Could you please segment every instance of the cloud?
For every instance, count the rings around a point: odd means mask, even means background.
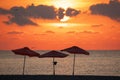
[[[92,14],[94,14],[106,16],[110,17],[110,18],[115,20],[120,21],[120,4],[119,0],[110,0],[108,4],[101,3],[101,4],[92,5],[90,8]]]
[[[64,12],[65,10],[63,8],[59,8],[58,11],[58,16],[57,14],[58,18],[59,19],[63,19],[64,15],[65,15]]]
[[[48,35],[44,33],[39,33],[41,34],[33,34],[37,36],[44,35]]]
[[[67,10],[62,9],[64,8],[59,8],[58,11],[58,15],[57,13],[58,19],[63,19],[64,16],[69,16],[70,17],[75,16],[81,13],[80,12],[79,10],[76,10],[72,8],[67,8]]]
[[[104,25],[102,24],[95,24],[91,25],[91,27],[100,27]]]
[[[70,17],[78,15],[78,14],[81,12],[72,8],[68,8],[66,11],[66,16],[70,16]]]
[[[9,10],[7,10],[0,8],[0,14],[10,14],[13,16],[8,18],[10,20],[8,21],[4,21],[4,23],[9,24],[7,25],[14,23],[15,23],[21,26],[28,25],[38,25],[29,19],[32,18],[37,18],[50,19],[54,19],[56,17],[55,8],[52,6],[41,5],[35,6],[33,4],[25,8],[23,7],[19,7],[15,6],[13,7]]]
[[[37,27],[37,24],[33,22],[29,19],[27,17],[19,16],[13,16],[15,17],[11,17],[10,16],[9,21],[3,21],[4,23],[9,25],[13,23],[15,23],[21,26],[28,25],[36,25]]]
[[[100,32],[91,31],[87,30],[79,32],[80,33],[92,34],[96,34]]]
[[[8,34],[23,34],[23,32],[13,31],[9,32],[6,33]]]
[[[71,16],[69,17],[75,16],[79,14],[79,11],[71,8],[69,8],[65,11],[64,9],[60,8],[58,10],[53,6],[42,5],[34,6],[34,4],[30,5],[25,8],[21,6],[22,7],[14,6],[8,10],[1,8],[0,9],[0,16],[1,14],[4,15],[10,14],[10,16],[8,16],[9,21],[8,19],[8,21],[4,21],[4,23],[9,25],[13,23],[17,23],[16,24],[21,26],[28,25],[37,25],[37,23],[36,23],[31,20],[30,19],[30,18],[45,19],[52,19],[50,20],[57,19],[62,19],[65,15],[67,16]]]
[[[61,26],[57,28],[62,29],[65,28]]]
[[[32,3],[32,5],[27,7],[26,10],[28,13],[27,13],[29,17],[37,18],[50,19],[55,19],[56,17],[56,12],[54,7],[52,6],[42,5],[34,6]]]
[[[53,34],[56,32],[52,31],[47,31],[44,33],[48,33]]]
[[[85,30],[83,31],[78,32],[74,31],[69,31],[65,33],[69,34],[99,34],[100,32],[89,30]]]
[[[73,34],[77,32],[74,31],[73,31],[66,32],[69,34]]]
[[[4,14],[4,15],[9,13],[10,12],[4,9],[0,8],[0,14]]]

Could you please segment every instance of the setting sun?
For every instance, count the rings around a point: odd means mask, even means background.
[[[1,0],[0,3],[0,79],[7,79],[14,80],[18,78],[23,79],[24,76],[29,80],[33,79],[34,75],[39,77],[35,78],[37,80],[41,79],[45,79],[49,80],[50,78],[54,80],[54,79],[58,80],[62,78],[62,80],[69,78],[73,80],[76,79],[81,79],[85,80],[89,77],[91,80],[94,77],[95,80],[99,78],[103,79],[118,78],[120,75],[120,17],[120,0]],[[54,58],[50,66],[51,59],[48,58]],[[58,76],[55,76],[55,72],[57,73]],[[67,57],[62,55],[70,55]],[[21,75],[19,76],[11,76],[13,75]],[[56,58],[63,58],[61,59],[54,59]],[[34,57],[33,58],[28,59],[30,57]],[[74,58],[76,54],[76,59]],[[27,59],[27,64],[25,63]],[[30,74],[30,78],[27,78],[29,76]],[[49,52],[47,52],[50,51],[50,55]],[[51,50],[56,50],[54,51]]]
[[[110,50],[120,49],[120,36],[119,38],[120,30],[120,22],[119,24],[120,18],[120,1],[118,0],[67,0],[1,0],[0,5],[0,40],[0,49],[11,49],[24,46],[35,47],[34,49],[60,49],[68,46],[77,45],[83,47],[87,49],[96,50],[104,49],[105,50]]]
[[[66,8],[71,7],[73,6],[72,2],[74,1],[70,0],[54,0],[53,3],[54,6],[58,8],[60,8],[60,7],[64,9],[68,9]]]

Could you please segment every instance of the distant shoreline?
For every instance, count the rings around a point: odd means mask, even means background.
[[[88,51],[120,51],[120,50],[85,50]],[[52,51],[50,50],[36,50],[32,49],[35,51]],[[10,50],[0,50],[1,51],[12,51]],[[61,50],[57,50],[55,51],[59,51]]]
[[[120,51],[120,49],[118,50],[86,50],[89,51]],[[36,49],[38,50],[35,49],[35,51],[52,51],[50,50],[40,50]],[[12,51],[10,50],[0,50],[1,51]],[[58,51],[60,50],[55,50]],[[34,50],[34,49],[33,48],[33,50]]]

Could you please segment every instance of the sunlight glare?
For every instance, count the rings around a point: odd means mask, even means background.
[[[66,28],[70,27],[68,28],[73,27],[79,27],[77,26],[81,27],[85,26],[89,26],[89,24],[85,24],[75,23],[66,23],[62,22],[60,23],[51,23],[47,24],[48,26],[61,27],[68,27]]]
[[[73,1],[69,0],[54,0],[53,5],[54,3],[55,7],[60,8],[60,7],[66,10],[68,7],[72,7],[73,5]]]
[[[63,19],[59,20],[62,22],[68,21],[70,17],[66,16],[64,16]]]

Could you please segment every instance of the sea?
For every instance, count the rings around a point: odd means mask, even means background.
[[[107,76],[120,76],[120,50],[88,50],[89,53],[90,51],[90,55],[78,54],[76,54],[75,63],[75,69],[74,74],[77,75],[90,75]],[[0,75],[22,75],[23,71],[23,68],[24,56],[14,54],[14,53],[8,50],[1,50],[0,53]],[[46,58],[30,57],[27,56],[26,58],[25,65],[25,69],[24,74],[27,75],[52,75],[53,73],[53,69],[52,60],[54,59],[50,58]],[[72,75],[73,67],[73,54],[66,53],[64,54],[69,54],[69,56],[65,58],[55,58],[55,61],[57,61],[57,65],[55,65],[55,74],[58,75]],[[41,54],[43,54],[49,51],[47,50],[37,50],[35,51]]]

